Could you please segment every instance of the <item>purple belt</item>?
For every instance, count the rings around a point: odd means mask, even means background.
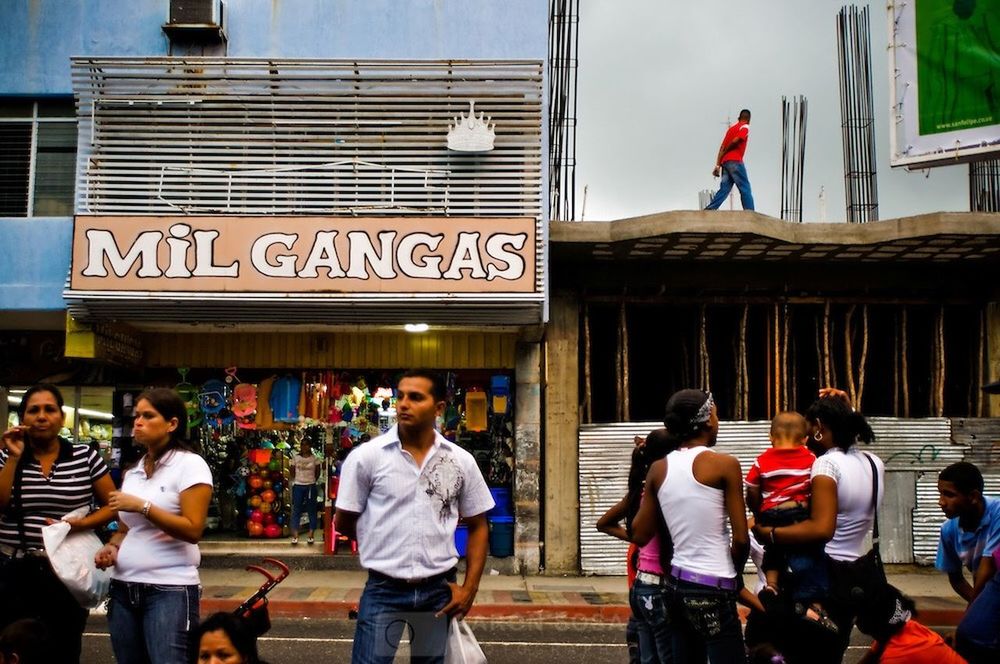
[[[675,578],[683,581],[716,588],[733,591],[737,589],[737,582],[736,578],[719,577],[690,571],[675,566],[671,566],[670,574]]]

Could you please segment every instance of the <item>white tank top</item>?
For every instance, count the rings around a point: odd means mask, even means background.
[[[712,451],[705,446],[675,450],[666,456],[667,470],[665,479],[657,495],[674,547],[672,564],[685,570],[718,577],[731,578],[736,576],[730,552],[730,539],[725,527],[726,515],[723,491],[700,483],[693,476],[693,462],[699,454]]]

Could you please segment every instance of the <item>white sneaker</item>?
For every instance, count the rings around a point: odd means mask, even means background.
[[[296,545],[300,542],[299,541],[297,536],[293,536],[291,539],[291,543],[292,545]]]

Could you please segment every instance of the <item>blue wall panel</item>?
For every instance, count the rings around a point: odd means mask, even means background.
[[[72,218],[0,218],[0,310],[49,311],[66,309],[61,295],[68,273],[71,258]]]

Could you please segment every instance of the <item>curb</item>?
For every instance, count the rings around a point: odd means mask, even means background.
[[[471,620],[515,620],[531,622],[585,622],[626,623],[631,614],[630,606],[620,604],[593,605],[539,604],[524,604],[476,604],[467,618]],[[346,601],[316,601],[272,600],[268,605],[271,617],[347,620],[351,611],[357,609],[357,603]],[[923,625],[938,627],[956,627],[965,613],[958,608],[936,608],[919,610],[919,620]],[[205,616],[218,611],[229,612],[234,610],[240,602],[224,599],[209,598],[201,600],[201,615]],[[739,612],[741,621],[745,622],[749,611],[741,606]]]

